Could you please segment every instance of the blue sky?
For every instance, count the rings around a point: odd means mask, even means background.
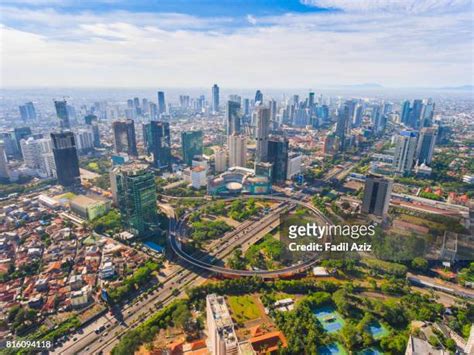
[[[314,88],[320,86],[378,83],[390,87],[431,87],[473,84],[473,65],[472,0],[256,0],[252,1],[170,0],[99,0],[3,0],[0,5],[2,30],[1,63],[2,86],[101,87],[206,87],[216,81],[222,86],[238,88],[268,87],[283,88]]]

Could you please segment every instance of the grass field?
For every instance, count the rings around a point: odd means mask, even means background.
[[[255,303],[253,296],[249,295],[245,295],[243,296],[232,296],[228,297],[228,303],[232,312],[233,318],[238,322],[244,323],[244,322],[258,318],[261,316],[258,307]]]

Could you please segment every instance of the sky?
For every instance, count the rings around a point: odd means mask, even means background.
[[[231,88],[312,88],[375,83],[388,87],[437,87],[473,85],[473,23],[474,13],[472,0],[195,0],[1,0],[0,5],[0,84],[2,88],[25,87],[152,87],[156,88],[179,87],[209,87],[214,83]]]

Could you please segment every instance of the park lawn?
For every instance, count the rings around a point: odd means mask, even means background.
[[[64,199],[70,200],[74,198],[75,197],[77,196],[72,192],[68,192],[66,193],[65,193],[55,197],[55,199],[59,200]]]
[[[87,164],[88,169],[98,172],[100,170],[99,166],[97,162],[91,162]]]
[[[236,321],[240,323],[244,323],[250,320],[256,319],[261,317],[259,309],[252,295],[244,295],[242,296],[228,296],[227,300],[232,312],[232,316]]]

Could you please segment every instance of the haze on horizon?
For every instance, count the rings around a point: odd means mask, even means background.
[[[70,0],[4,0],[1,6],[1,87],[114,87],[118,88],[135,87],[200,87],[216,82],[224,88],[290,88],[332,87],[373,83],[389,88],[453,87],[473,84],[473,33],[472,26],[473,6],[471,0],[362,0],[357,2],[348,0],[288,0],[252,1],[232,0],[195,2],[188,0],[160,1],[90,0],[78,2]]]

